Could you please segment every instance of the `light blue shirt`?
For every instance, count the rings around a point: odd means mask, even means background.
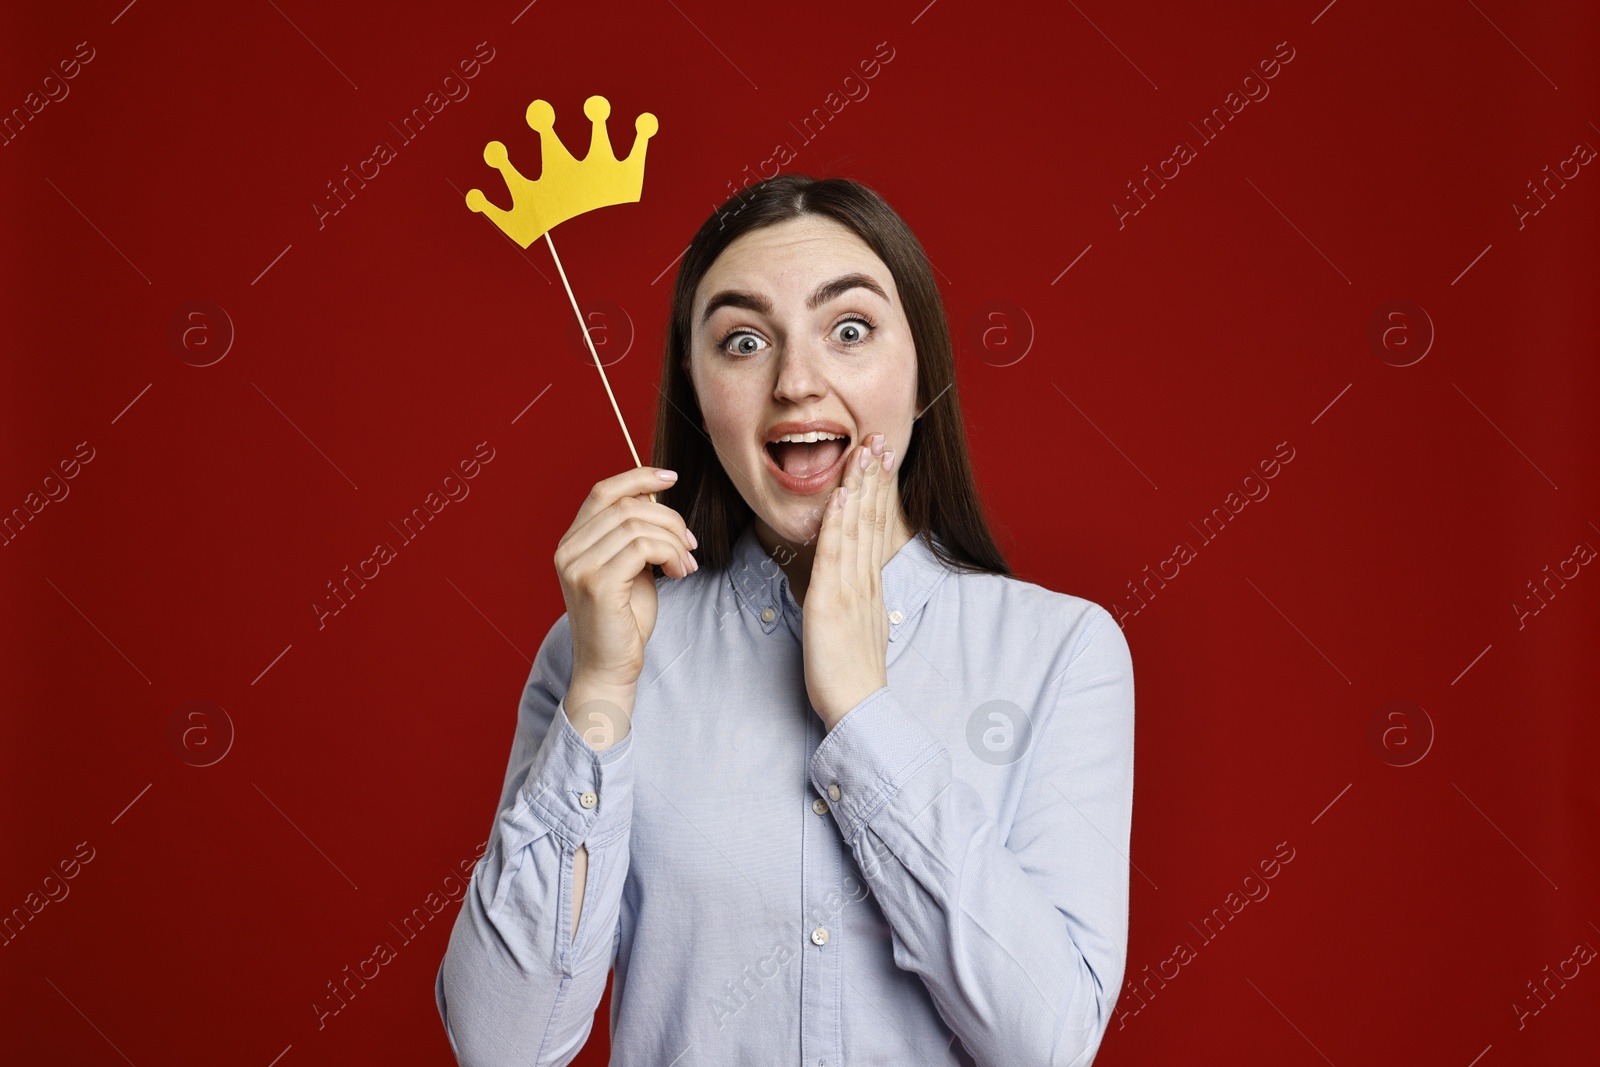
[[[523,693],[498,814],[456,920],[436,982],[436,1003],[459,1062],[468,1067],[569,1064],[585,1043],[612,967],[610,1067],[861,1067],[894,1064],[1083,1067],[1091,1062],[1113,1014],[1126,959],[1135,697],[1129,648],[1117,622],[1100,604],[1004,576],[950,570],[915,536],[885,564],[881,585],[890,623],[886,685],[867,697],[826,733],[805,692],[801,614],[782,572],[746,527],[728,568],[657,580],[660,612],[646,652],[629,735],[597,753],[564,714],[573,647],[565,613],[545,637]],[[576,938],[571,937],[574,852],[588,847],[587,879]]]

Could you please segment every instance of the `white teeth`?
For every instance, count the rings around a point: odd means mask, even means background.
[[[844,435],[837,434],[825,431],[816,431],[803,434],[786,434],[775,440],[779,442],[813,443],[820,440],[845,439]]]

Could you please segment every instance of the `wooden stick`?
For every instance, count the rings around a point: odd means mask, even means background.
[[[637,467],[642,465],[611,388],[582,314],[569,283],[554,245],[551,233],[547,230],[544,236],[578,321],[581,332],[594,360],[619,423],[622,427],[631,454]],[[655,503],[655,493],[650,493],[650,500]]]
[[[622,428],[622,437],[627,437],[627,450],[634,455],[634,467],[645,467],[638,459],[638,451],[634,447],[634,437],[627,432],[627,422],[622,422],[622,410],[616,406],[616,397],[611,390],[611,381],[606,381],[605,366],[600,365],[600,354],[596,353],[594,338],[589,337],[589,326],[584,320],[584,315],[578,308],[578,299],[573,294],[573,287],[566,282],[566,270],[562,270],[562,258],[555,253],[555,241],[550,239],[550,230],[545,230],[544,240],[550,247],[550,258],[555,259],[555,269],[562,277],[562,285],[566,292],[566,298],[573,302],[573,314],[578,316],[578,328],[584,335],[584,341],[589,342],[589,355],[595,358],[595,370],[600,371],[600,379],[605,385],[605,396],[611,398],[611,410],[616,411],[616,420]]]

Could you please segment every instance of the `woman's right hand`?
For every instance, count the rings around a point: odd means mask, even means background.
[[[595,484],[557,548],[554,559],[568,613],[574,651],[573,680],[615,691],[635,688],[644,663],[644,648],[653,631],[659,606],[651,564],[661,565],[669,577],[682,578],[699,568],[690,551],[697,546],[679,513],[648,498],[673,483],[658,476],[659,467],[637,467]]]

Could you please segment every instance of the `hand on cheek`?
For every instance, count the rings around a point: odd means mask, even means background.
[[[894,478],[893,453],[885,450],[885,436],[876,433],[846,461],[843,485],[833,493],[825,510],[803,608],[803,654],[808,698],[828,729],[871,694],[887,684],[886,659],[889,628],[881,581],[890,534],[888,527]],[[861,456],[868,458],[863,471]]]

